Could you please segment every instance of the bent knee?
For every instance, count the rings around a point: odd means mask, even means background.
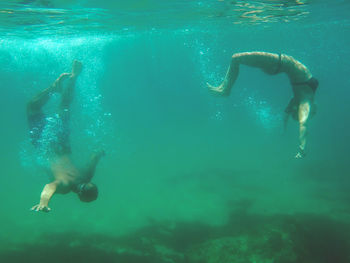
[[[241,56],[245,54],[243,53],[236,53],[232,55],[232,60],[237,60],[241,57],[243,57]]]
[[[251,54],[251,52],[242,52],[240,53],[236,53],[232,55],[232,62],[237,64],[241,64],[242,63],[246,60],[247,60],[247,56],[248,58]]]
[[[242,53],[237,53],[233,55],[232,54],[231,61],[231,66],[235,66],[237,67],[240,63],[241,65],[242,59]]]

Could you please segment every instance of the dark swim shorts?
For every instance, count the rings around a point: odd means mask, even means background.
[[[300,82],[292,83],[292,85],[306,85],[310,87],[313,91],[315,93],[319,85],[319,83],[317,79],[313,77],[310,78],[310,79],[304,82]]]
[[[60,155],[63,154],[71,153],[71,149],[69,137],[70,132],[68,122],[69,118],[67,112],[67,116],[62,115],[54,118],[50,121],[42,112],[32,114],[28,115],[28,123],[29,129],[30,139],[35,148],[49,147],[45,150],[53,152]],[[48,132],[46,131],[51,130]]]

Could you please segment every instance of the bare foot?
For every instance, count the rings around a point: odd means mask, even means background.
[[[62,93],[62,82],[66,79],[72,74],[68,73],[62,73],[57,79],[54,84],[52,90],[52,92]]]
[[[73,62],[72,71],[72,75],[73,77],[77,77],[81,72],[82,70],[82,66],[83,66],[81,62],[77,60],[74,60]]]
[[[209,91],[210,91],[216,95],[222,96],[226,97],[230,95],[229,94],[223,87],[223,85],[221,85],[217,87],[210,85],[212,84],[207,83],[207,85],[209,89]]]

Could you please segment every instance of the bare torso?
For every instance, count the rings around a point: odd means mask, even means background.
[[[51,163],[51,171],[55,181],[58,183],[56,192],[59,193],[63,194],[67,193],[71,191],[73,186],[74,186],[80,182],[82,178],[82,175],[72,162],[70,156],[68,155],[63,155],[55,158]]]

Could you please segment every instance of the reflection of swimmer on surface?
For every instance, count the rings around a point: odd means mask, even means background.
[[[73,61],[72,73],[64,73],[48,88],[42,91],[29,101],[27,105],[27,115],[30,132],[30,137],[34,146],[40,149],[40,145],[43,141],[42,134],[48,122],[41,108],[49,101],[51,94],[56,93],[61,93],[61,101],[57,113],[60,127],[55,127],[55,138],[49,142],[49,147],[53,154],[50,158],[50,173],[53,177],[53,181],[45,186],[41,194],[40,203],[31,208],[31,210],[48,212],[51,210],[48,205],[51,198],[55,193],[64,194],[71,192],[77,193],[81,201],[86,202],[94,201],[97,197],[98,193],[97,186],[90,182],[94,175],[95,169],[100,159],[104,155],[104,151],[97,152],[91,158],[84,171],[79,171],[72,162],[71,157],[71,149],[69,139],[70,133],[69,129],[70,107],[73,97],[76,80],[82,69],[82,64],[78,61]],[[63,87],[63,80],[68,84]]]
[[[229,96],[232,88],[239,74],[239,64],[247,65],[247,66],[260,68],[264,72],[270,75],[274,75],[280,73],[286,73],[291,83],[294,96],[290,101],[285,111],[285,128],[290,115],[299,122],[299,149],[295,157],[297,158],[301,158],[305,156],[305,150],[307,130],[307,126],[309,118],[314,115],[316,110],[314,102],[314,96],[319,83],[311,74],[307,67],[292,57],[284,54],[276,54],[264,52],[246,52],[242,53],[233,54],[231,62],[224,80],[217,88],[208,84],[209,89],[216,94],[224,96]]]

